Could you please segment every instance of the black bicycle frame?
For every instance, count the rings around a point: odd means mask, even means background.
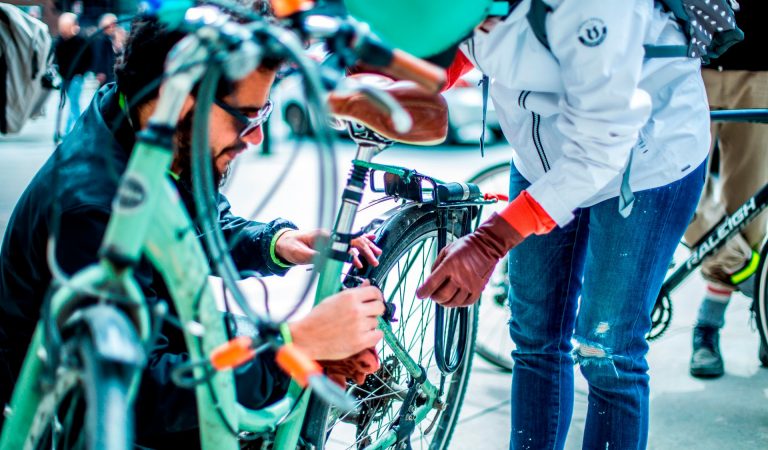
[[[713,228],[691,248],[691,255],[684,264],[665,280],[662,286],[661,295],[668,294],[673,290],[692,272],[701,265],[704,259],[713,254],[725,245],[727,241],[742,230],[768,206],[768,184],[766,184],[752,197],[743,204],[732,214],[726,217]]]
[[[724,218],[696,243],[691,247],[691,255],[683,265],[666,278],[662,286],[660,296],[668,295],[691,273],[700,266],[705,258],[713,254],[725,245],[727,241],[742,230],[768,206],[768,184],[765,184],[760,190],[743,204],[732,214]],[[713,110],[710,114],[712,121],[768,123],[768,109]]]

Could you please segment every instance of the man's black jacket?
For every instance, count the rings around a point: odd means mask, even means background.
[[[113,38],[101,32],[100,35],[94,38],[91,44],[93,59],[90,70],[96,74],[102,73],[106,76],[104,84],[112,82],[115,80],[114,67],[116,59],[116,55],[113,44]]]
[[[58,66],[59,73],[65,81],[69,81],[77,75],[83,75],[88,71],[92,63],[93,51],[87,39],[78,34],[68,39],[58,38],[54,45],[55,61]]]
[[[60,220],[56,251],[57,261],[66,274],[71,274],[96,261],[99,247],[106,229],[119,176],[125,170],[134,141],[134,133],[118,104],[116,88],[111,83],[98,91],[89,107],[64,141],[36,175],[21,197],[12,214],[0,252],[0,408],[8,402],[41,310],[41,305],[52,279],[46,260],[46,249],[53,221],[52,205],[57,204]],[[137,436],[139,441],[154,447],[165,448],[168,441],[178,445],[189,439],[190,445],[196,441],[196,411],[193,391],[179,388],[170,381],[170,368],[187,358],[183,336],[178,329],[166,324],[157,346],[149,357],[137,403]],[[233,259],[240,270],[251,270],[263,274],[284,274],[286,269],[271,259],[269,249],[272,238],[279,229],[295,226],[281,218],[266,224],[249,221],[231,214],[229,202],[219,193],[218,204],[220,223],[228,240],[238,235],[238,245],[232,250]],[[241,403],[254,406],[264,403],[283,381],[269,375],[275,368],[268,357],[251,365],[247,372],[248,384],[237,384]],[[144,259],[135,272],[149,302],[170,298],[158,273]],[[190,190],[178,183],[179,192],[189,210],[192,203]]]

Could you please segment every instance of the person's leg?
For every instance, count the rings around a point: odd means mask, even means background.
[[[768,124],[736,123],[723,124],[720,131],[721,151],[721,179],[722,201],[729,215],[739,209],[745,201],[751,197],[768,182],[768,152],[765,147],[768,140]],[[726,88],[733,98],[732,108],[764,108],[768,103],[768,72],[725,71]],[[764,211],[741,232],[750,247],[754,249],[765,238],[768,221],[768,212]]]
[[[530,236],[509,253],[510,305],[511,311],[510,334],[517,347],[512,356],[515,362],[512,380],[512,404],[510,449],[563,449],[573,410],[573,364],[571,339],[581,283],[585,244],[585,240],[578,237],[586,235],[586,214],[577,211],[576,219],[564,228],[557,228],[545,236]],[[530,184],[513,167],[510,182],[510,198],[514,198]]]
[[[698,319],[693,331],[691,358],[689,364],[689,371],[692,376],[720,376],[724,371],[723,363],[719,350],[719,330],[724,322],[725,313],[733,288],[710,282],[700,305]],[[686,231],[684,238],[687,244],[694,245],[727,215],[726,209],[719,197],[719,183],[712,176],[708,176],[693,221]],[[712,69],[703,69],[702,73],[711,109],[727,109],[732,101],[726,93],[725,73]],[[743,258],[737,248],[732,247],[741,245],[743,240],[738,236],[728,243],[727,247],[705,261],[701,268],[702,274],[711,279],[712,272],[723,272],[723,266],[733,264],[725,261],[735,261],[739,265],[743,263]],[[710,149],[710,162],[716,145],[722,158],[723,145],[720,139],[720,131],[728,124],[713,122],[711,126],[712,145]],[[717,171],[722,174],[722,159]]]
[[[650,314],[675,250],[692,216],[703,186],[706,163],[681,180],[659,188],[636,192],[636,205],[629,217],[624,218],[618,213],[618,199],[608,200],[589,208],[589,233],[581,300],[574,337],[580,344],[575,352],[582,372],[589,384],[588,409],[583,444],[584,449],[644,449],[647,443],[649,386],[648,367],[645,357],[648,347],[645,337],[651,327]]]
[[[69,103],[69,112],[66,124],[65,134],[70,132],[79,117],[81,112],[80,105],[80,99],[82,91],[83,79],[82,75],[75,75],[66,85],[66,90],[67,100]]]
[[[724,365],[719,346],[719,330],[724,326],[726,309],[731,297],[733,290],[714,283],[708,283],[706,293],[698,311],[697,322],[693,332],[693,351],[690,362],[689,373],[695,377],[717,377],[724,374]]]
[[[730,239],[723,249],[703,262],[702,273],[710,282],[699,312],[693,338],[693,352],[690,365],[690,374],[699,377],[714,377],[724,374],[724,364],[719,349],[719,331],[724,324],[724,315],[732,293],[738,285],[747,296],[752,296],[753,279],[750,270],[750,261],[756,257],[754,250],[765,237],[768,215],[764,212],[739,234]],[[768,155],[763,144],[768,141],[768,124],[722,123],[717,126],[720,156],[720,200],[716,206],[710,207],[710,211],[717,211],[711,215],[709,229],[723,217],[734,212],[762,186],[768,182]],[[718,72],[706,69],[703,73],[712,107],[716,109],[747,108],[764,107],[768,102],[768,72],[728,71]]]

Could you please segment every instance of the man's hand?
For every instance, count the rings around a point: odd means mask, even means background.
[[[312,309],[306,317],[290,324],[290,330],[295,344],[303,349],[314,360],[340,360],[374,346],[383,338],[383,332],[377,329],[377,318],[383,314],[385,310],[382,293],[378,288],[371,286],[363,286],[343,291],[328,298]]]
[[[284,260],[292,264],[309,264],[317,253],[315,249],[318,240],[322,237],[328,238],[329,234],[326,230],[312,230],[308,231],[292,230],[283,233],[278,239],[275,249],[276,254]],[[371,241],[372,235],[367,235],[352,240],[350,253],[352,254],[355,267],[362,268],[361,256],[366,259],[368,263],[374,266],[378,266],[378,261],[377,256],[383,252]]]
[[[423,285],[418,288],[416,293],[419,298],[431,297],[436,302],[447,307],[467,306],[477,302],[499,260],[513,247],[524,239],[503,217],[495,213],[472,233],[450,244],[441,250],[433,266],[432,272]]]
[[[102,73],[97,73],[95,76],[95,77],[101,86],[103,84],[106,80],[106,74]]]

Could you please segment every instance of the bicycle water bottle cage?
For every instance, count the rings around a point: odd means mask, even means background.
[[[339,120],[356,124],[362,129],[350,127],[351,133],[354,128],[353,139],[357,136],[366,139],[382,139],[386,142],[399,142],[414,145],[438,145],[446,139],[448,128],[448,113],[446,100],[440,94],[431,94],[411,81],[394,81],[386,76],[371,74],[355,74],[350,77],[359,83],[388,94],[409,114],[412,120],[412,127],[406,132],[398,132],[386,108],[363,91],[332,92],[329,98],[330,112]],[[364,133],[363,128],[369,130],[379,137]]]

